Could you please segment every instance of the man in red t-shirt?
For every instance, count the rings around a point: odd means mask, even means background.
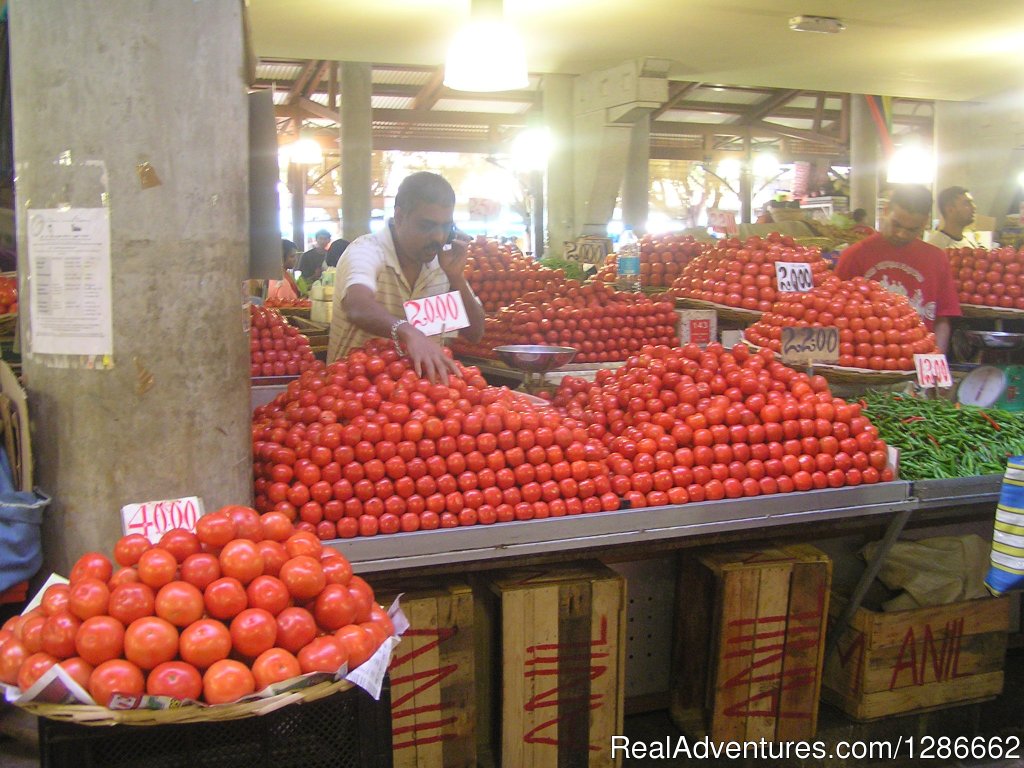
[[[948,347],[951,327],[949,318],[962,315],[955,285],[945,253],[940,249],[921,240],[925,228],[931,223],[931,193],[926,187],[919,185],[901,185],[894,190],[884,212],[879,233],[870,236],[852,245],[843,252],[835,269],[836,275],[845,280],[859,275],[877,281],[889,290],[907,296],[929,330],[934,331],[938,348],[945,354]]]

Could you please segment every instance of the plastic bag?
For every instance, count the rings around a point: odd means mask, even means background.
[[[915,541],[896,541],[881,565],[878,577],[889,589],[903,589],[902,593],[881,605],[885,611],[898,611],[945,604],[988,596],[983,580],[987,561],[988,545],[980,536],[972,535],[937,537]],[[865,546],[863,553],[866,558],[872,559],[880,541]]]
[[[51,499],[40,492],[15,491],[9,461],[5,450],[0,445],[0,592],[32,577],[39,569],[42,563],[41,528],[43,511]]]

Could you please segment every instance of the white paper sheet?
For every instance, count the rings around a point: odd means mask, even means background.
[[[31,331],[30,348],[31,353],[46,354],[104,356],[113,353],[110,220],[107,208],[72,208],[68,209],[31,209],[27,212]]]

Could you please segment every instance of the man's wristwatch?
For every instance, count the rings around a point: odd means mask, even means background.
[[[394,344],[396,351],[401,355],[403,351],[400,344],[398,336],[398,330],[400,326],[407,323],[408,321],[404,319],[397,319],[391,326],[390,331],[390,335]]]

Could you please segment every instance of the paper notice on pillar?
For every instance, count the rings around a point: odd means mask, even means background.
[[[68,209],[28,209],[28,242],[31,328],[30,351],[36,354],[105,356],[113,353],[110,220],[107,208],[72,208]]]

